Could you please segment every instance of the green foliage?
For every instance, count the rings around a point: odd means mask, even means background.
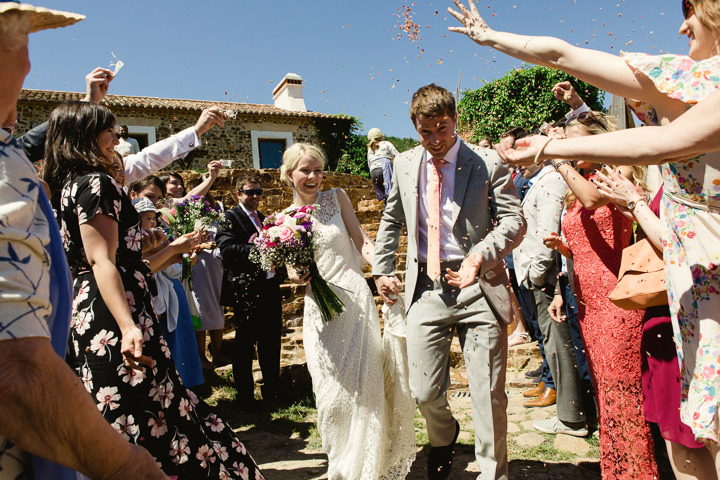
[[[331,171],[336,170],[339,160],[348,147],[348,143],[352,141],[352,137],[361,125],[357,119],[353,117],[342,115],[343,118],[327,118],[317,119],[314,121],[316,129],[316,139],[320,146],[324,151],[328,162],[327,169]]]
[[[411,149],[419,145],[419,141],[417,139],[405,137],[406,138],[390,137],[385,137],[385,139],[393,144],[399,152],[403,152]]]
[[[500,79],[489,83],[477,90],[465,91],[458,105],[458,130],[464,134],[469,133],[471,142],[476,143],[485,136],[497,141],[502,133],[512,127],[519,126],[531,131],[546,122],[550,123],[562,119],[569,109],[565,103],[554,98],[551,89],[558,82],[569,80],[575,89],[591,109],[605,111],[602,102],[604,92],[559,70],[538,66],[525,65],[523,69],[513,70]]]
[[[366,136],[357,134],[360,129],[356,128],[348,141],[344,151],[336,170],[338,172],[351,174],[367,178],[371,177],[367,164],[367,148],[368,140]],[[385,137],[384,139],[390,142],[396,147],[399,152],[403,152],[416,146],[420,142],[411,138]]]

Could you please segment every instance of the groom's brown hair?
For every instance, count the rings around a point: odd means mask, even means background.
[[[410,117],[414,126],[416,123],[416,116],[421,115],[428,117],[437,117],[447,115],[454,118],[456,111],[456,105],[454,96],[446,89],[435,84],[430,84],[420,88],[413,94],[410,106]]]

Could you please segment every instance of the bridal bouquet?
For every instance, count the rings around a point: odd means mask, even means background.
[[[344,304],[331,287],[321,276],[314,261],[313,244],[313,227],[312,214],[315,208],[310,205],[299,207],[292,207],[265,218],[261,232],[252,236],[249,241],[254,245],[249,257],[252,261],[259,264],[263,270],[270,271],[277,265],[285,264],[307,266],[311,274],[310,286],[318,305],[324,322],[329,322],[336,315],[341,313],[344,308]]]
[[[216,221],[220,215],[219,211],[214,208],[201,196],[191,196],[184,200],[159,209],[162,219],[167,226],[167,233],[172,237],[177,238],[183,235],[197,231],[201,232],[209,225]],[[182,280],[188,280],[189,287],[192,288],[192,268],[190,259],[190,255],[186,253],[183,257],[182,267],[183,265]]]

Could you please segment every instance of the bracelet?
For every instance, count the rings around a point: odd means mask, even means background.
[[[572,161],[567,159],[557,162],[553,161],[552,164],[555,169],[555,170],[559,172],[559,168],[564,165],[571,165],[572,167]]]
[[[547,137],[543,144],[539,149],[534,158],[533,162],[535,165],[539,165],[543,162],[539,160],[540,156],[544,150],[547,145],[555,138],[553,137]]]

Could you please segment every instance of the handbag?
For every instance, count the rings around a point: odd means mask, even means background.
[[[620,270],[618,277],[618,283],[608,297],[616,306],[628,310],[643,309],[654,306],[668,305],[668,299],[665,279],[663,253],[645,238],[623,249]]]

